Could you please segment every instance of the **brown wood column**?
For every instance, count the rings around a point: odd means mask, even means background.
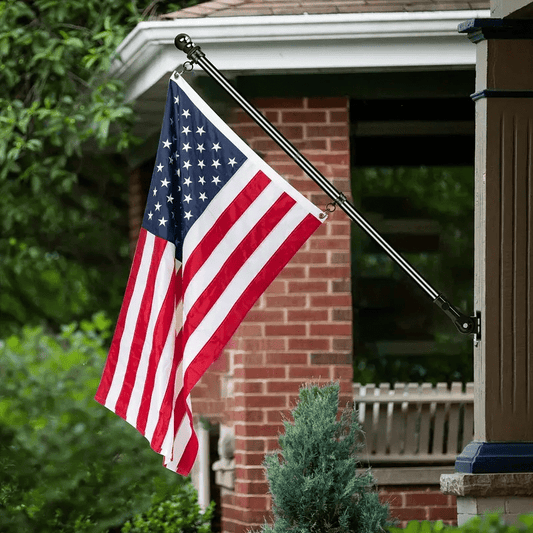
[[[533,471],[532,454],[533,446],[523,446],[533,442],[533,267],[531,261],[533,242],[533,21],[523,20],[482,19],[470,21],[461,28],[477,45],[476,107],[475,235],[475,306],[482,316],[481,338],[474,351],[475,396],[474,411],[476,443],[469,445],[458,459],[456,469],[463,472],[492,472]],[[519,457],[511,466],[510,455]]]
[[[484,441],[533,441],[533,416],[532,333],[531,326],[533,293],[531,264],[532,242],[532,194],[533,99],[485,98],[477,102],[479,127],[478,152],[479,163],[476,173],[476,262],[478,266],[475,284],[475,301],[482,314],[482,340],[475,349],[474,360],[476,377],[475,438]]]

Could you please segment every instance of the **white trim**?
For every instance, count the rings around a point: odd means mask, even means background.
[[[199,469],[198,474],[198,504],[204,513],[210,504],[210,475],[211,467],[209,458],[210,454],[209,431],[204,427],[201,421],[197,427],[197,432],[199,444],[198,457],[198,465]]]
[[[466,37],[457,33],[458,24],[472,18],[490,17],[490,10],[457,11],[271,16],[191,18],[139,23],[120,45],[117,51],[122,60],[114,63],[111,73],[127,82],[129,99],[136,99],[185,60],[185,55],[174,47],[174,39],[177,34],[186,33],[199,45],[217,68],[229,75],[238,74],[365,71],[394,69],[469,68],[475,65],[475,48]]]

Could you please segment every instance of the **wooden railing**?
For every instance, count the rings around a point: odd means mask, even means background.
[[[450,388],[444,383],[437,384],[434,388],[430,383],[418,384],[395,383],[393,390],[389,384],[374,385],[370,384],[363,386],[357,383],[354,386],[354,399],[364,433],[364,447],[360,454],[361,459],[371,464],[384,465],[433,464],[438,465],[453,464],[457,456],[473,438],[473,383],[452,383]]]

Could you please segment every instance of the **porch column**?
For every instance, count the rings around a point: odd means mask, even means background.
[[[468,21],[460,26],[459,31],[466,34],[476,45],[477,51],[475,104],[476,111],[475,230],[475,306],[482,319],[481,339],[474,348],[475,400],[474,404],[475,440],[466,447],[455,463],[457,474],[441,476],[442,492],[458,495],[458,524],[463,523],[472,516],[495,510],[502,511],[507,522],[514,522],[520,514],[533,511],[533,268],[531,260],[533,246],[533,20],[482,19]]]

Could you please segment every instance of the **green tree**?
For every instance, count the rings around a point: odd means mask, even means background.
[[[387,523],[388,507],[380,502],[377,491],[373,490],[373,478],[370,472],[356,473],[359,466],[357,455],[360,444],[361,431],[355,410],[347,407],[338,420],[339,384],[333,384],[322,387],[314,386],[300,389],[299,402],[292,412],[294,422],[284,421],[285,433],[279,437],[280,450],[268,456],[265,461],[270,491],[273,497],[274,524],[270,526],[265,524],[261,530],[265,533],[319,533],[327,531],[331,533],[378,533],[385,530]]]
[[[163,467],[161,457],[150,449],[148,442],[131,426],[93,400],[106,355],[111,323],[102,313],[92,320],[64,327],[59,335],[46,335],[41,327],[25,327],[22,335],[9,337],[0,346],[0,531],[23,533],[57,533],[106,532],[110,527],[120,526],[133,515],[148,508],[154,491],[161,500],[175,492],[184,479]]]
[[[198,495],[191,482],[188,481],[182,485],[168,498],[164,499],[156,498],[150,508],[144,513],[138,514],[126,523],[120,533],[211,533],[211,521],[214,510],[214,505],[213,501],[203,514],[198,502]]]
[[[88,316],[103,307],[117,314],[128,269],[127,214],[127,167],[121,153],[132,144],[131,125],[134,119],[131,107],[125,103],[122,83],[109,77],[110,66],[116,58],[116,47],[140,20],[196,3],[185,0],[172,3],[167,1],[85,0],[0,0],[0,79],[3,87],[0,102],[0,315],[0,339],[23,324],[45,322],[55,327],[74,318]]]

